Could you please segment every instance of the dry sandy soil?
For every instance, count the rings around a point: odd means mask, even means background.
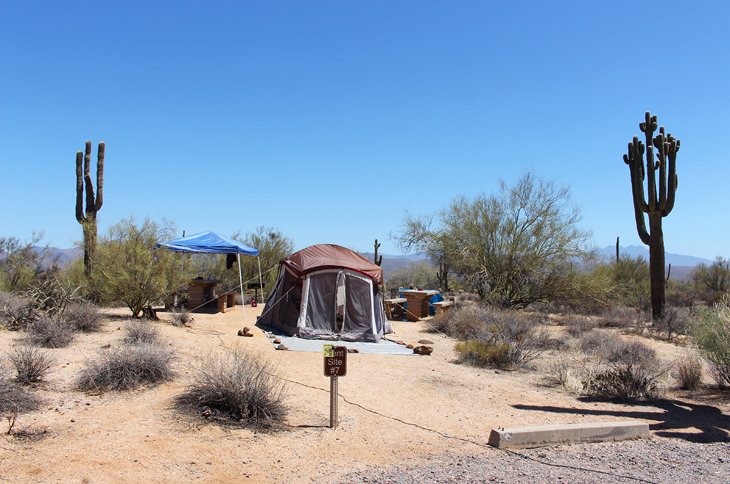
[[[177,352],[177,377],[170,383],[123,393],[88,394],[74,390],[74,382],[85,360],[94,357],[104,344],[119,344],[127,319],[125,310],[106,310],[108,318],[102,333],[82,334],[68,348],[50,350],[58,362],[46,382],[34,390],[45,402],[39,411],[20,415],[16,426],[26,437],[0,437],[0,481],[21,482],[52,481],[118,482],[137,481],[171,482],[204,481],[321,481],[366,480],[375,472],[385,481],[399,479],[393,469],[412,469],[447,460],[481,457],[502,452],[484,446],[491,428],[543,424],[636,419],[650,423],[656,441],[696,445],[685,452],[702,453],[702,444],[729,455],[730,405],[727,395],[707,393],[692,398],[679,392],[669,392],[669,400],[654,404],[625,405],[582,400],[546,383],[545,372],[499,372],[454,364],[453,339],[424,332],[423,323],[394,323],[396,334],[390,337],[412,343],[424,337],[435,342],[432,356],[395,356],[349,354],[348,375],[340,380],[340,394],[355,406],[340,399],[340,428],[329,430],[328,381],[322,374],[322,354],[277,350],[253,323],[261,308],[237,310],[217,315],[197,314],[188,328],[175,328],[164,320],[157,323],[163,336]],[[207,354],[236,346],[264,356],[276,364],[279,375],[298,383],[287,383],[286,405],[289,409],[286,430],[270,434],[223,426],[179,413],[171,404],[187,383],[191,362]],[[22,340],[22,333],[0,331],[0,355]],[[682,350],[656,340],[652,343],[666,359],[680,354]],[[239,338],[235,332],[244,325],[254,328],[255,338]],[[428,474],[402,474],[404,481],[431,480]],[[463,440],[452,439],[404,422],[420,425]],[[729,474],[717,481],[730,479],[730,467],[726,462],[717,472]],[[546,354],[538,366],[544,367],[552,356]],[[590,459],[573,461],[590,467]],[[481,479],[477,473],[466,480]]]

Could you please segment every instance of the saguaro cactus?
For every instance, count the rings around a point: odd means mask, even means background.
[[[381,245],[378,241],[379,240],[375,239],[374,246],[374,263],[379,266],[382,264],[382,255],[378,256],[378,250]]]
[[[76,198],[75,213],[78,223],[82,225],[84,244],[84,261],[85,273],[88,278],[91,274],[93,261],[97,240],[97,214],[103,203],[103,181],[105,146],[104,142],[98,143],[97,156],[97,189],[95,197],[90,172],[90,168],[92,145],[91,141],[86,141],[85,146],[85,153],[77,152],[76,157]],[[83,206],[84,200],[84,190],[85,192],[85,211]],[[82,170],[82,159],[83,161],[83,173]]]
[[[665,260],[662,221],[673,209],[678,181],[676,170],[676,157],[680,147],[680,140],[675,138],[670,134],[666,134],[663,126],[659,128],[659,134],[653,136],[657,128],[657,117],[646,112],[645,121],[639,124],[641,131],[645,133],[646,145],[636,137],[628,144],[628,152],[623,158],[630,171],[635,218],[638,234],[642,242],[649,246],[650,258],[650,271],[652,315],[655,320],[663,317],[665,294]],[[647,231],[644,216],[645,212],[649,220],[649,231]],[[647,191],[645,200],[643,181],[647,180]],[[642,158],[646,153],[646,168]],[[657,168],[658,170],[658,191],[657,188]],[[656,160],[654,154],[654,148],[656,148]]]

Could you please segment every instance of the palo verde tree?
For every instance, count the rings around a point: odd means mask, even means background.
[[[95,197],[90,171],[92,144],[90,140],[85,142],[85,153],[77,152],[76,157],[76,197],[75,212],[76,220],[82,225],[84,249],[84,267],[86,277],[90,279],[93,261],[97,243],[97,213],[102,208],[103,200],[103,182],[105,147],[104,141],[98,144],[97,155],[97,170],[96,174],[97,184]],[[85,210],[84,207],[84,191],[85,193]],[[83,161],[83,172],[82,169],[82,159]]]
[[[666,134],[663,126],[659,128],[659,133],[654,136],[657,126],[657,117],[645,112],[645,121],[639,124],[641,130],[645,135],[645,144],[636,137],[628,144],[628,152],[623,158],[625,163],[629,166],[636,225],[639,237],[643,243],[649,246],[650,258],[650,274],[652,315],[655,320],[663,318],[665,297],[665,256],[663,236],[662,221],[673,209],[678,181],[676,170],[676,157],[680,147],[680,140],[675,138],[670,134]],[[648,214],[649,230],[647,231],[644,214]],[[646,180],[647,188],[646,199],[644,191],[644,180]]]

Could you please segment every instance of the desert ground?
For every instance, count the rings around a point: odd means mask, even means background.
[[[339,379],[339,428],[329,429],[329,381],[323,375],[322,354],[277,350],[254,322],[262,308],[239,307],[224,314],[196,314],[187,328],[169,325],[169,315],[160,312],[161,322],[153,322],[176,353],[176,378],[168,383],[127,392],[92,394],[76,391],[73,385],[84,362],[108,344],[117,344],[129,319],[124,309],[106,309],[106,324],[100,333],[82,334],[67,348],[49,350],[57,362],[47,380],[33,390],[45,400],[40,410],[19,415],[14,435],[0,437],[0,481],[17,482],[231,482],[235,481],[332,482],[371,480],[389,482],[482,480],[538,482],[580,477],[585,482],[611,482],[622,478],[566,469],[564,475],[547,465],[532,461],[520,468],[523,459],[486,446],[490,428],[635,419],[649,423],[654,437],[650,441],[582,445],[520,451],[538,460],[637,475],[651,481],[701,475],[704,482],[730,481],[730,401],[726,393],[708,390],[690,395],[670,389],[665,400],[652,404],[621,404],[583,400],[547,382],[546,370],[552,354],[546,353],[536,363],[537,371],[496,371],[454,364],[453,339],[426,332],[424,323],[393,322],[395,333],[390,338],[412,343],[425,338],[433,341],[434,353],[429,356],[349,354],[347,376]],[[178,412],[173,405],[174,397],[183,391],[195,360],[208,354],[237,346],[274,362],[278,375],[287,379],[285,403],[289,410],[285,429],[270,434],[221,424]],[[23,333],[1,331],[0,353],[5,354],[13,344],[22,344]],[[683,349],[657,340],[651,342],[661,356],[671,360]],[[253,327],[254,338],[238,337],[237,330],[244,326]],[[626,450],[638,459],[633,468],[627,464]],[[613,451],[619,463],[600,462]],[[661,474],[669,467],[679,468],[678,474]]]

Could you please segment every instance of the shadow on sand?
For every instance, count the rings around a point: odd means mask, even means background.
[[[730,442],[730,415],[724,413],[717,407],[678,400],[663,399],[651,402],[634,402],[624,403],[628,406],[650,407],[635,410],[589,409],[549,406],[516,404],[512,407],[521,410],[530,410],[556,413],[586,415],[602,415],[654,421],[658,422],[650,424],[650,428],[657,436],[681,439],[698,443]],[[583,402],[604,402],[606,401],[584,397],[577,399]],[[700,432],[683,432],[684,429],[695,429]]]

